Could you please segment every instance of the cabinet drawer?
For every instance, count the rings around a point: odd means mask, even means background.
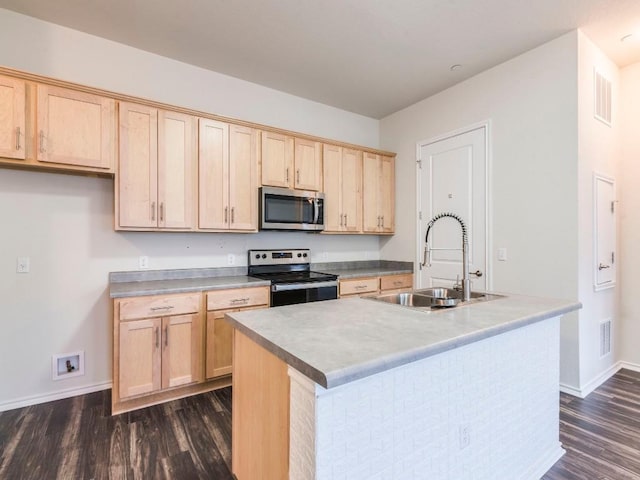
[[[394,275],[384,276],[380,277],[380,287],[381,291],[396,289],[411,288],[413,285],[413,274],[404,274],[402,275]]]
[[[339,284],[340,286],[340,296],[377,292],[379,283],[379,277],[371,277],[373,278],[368,278],[348,280],[340,280]]]
[[[262,305],[269,305],[270,299],[269,287],[255,287],[213,291],[207,292],[207,310],[215,310]]]
[[[139,297],[120,300],[120,320],[130,320],[144,318],[186,314],[200,312],[201,293],[197,293],[176,295],[163,295]]]

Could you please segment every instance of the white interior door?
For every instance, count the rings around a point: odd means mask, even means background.
[[[437,220],[430,231],[429,244],[432,250],[430,265],[423,266],[427,224],[437,213],[450,212],[462,218],[467,228],[469,245],[470,275],[473,290],[486,290],[489,285],[487,278],[487,238],[486,145],[487,139],[485,126],[433,142],[419,144],[418,181],[419,222],[418,260],[420,267],[418,278],[418,287],[440,286],[451,287],[462,274],[462,230],[459,223],[450,217]]]
[[[594,178],[595,214],[595,263],[594,267],[595,277],[595,289],[599,290],[615,286],[616,274],[616,260],[615,256],[616,244],[615,192],[615,183],[613,179],[595,174]]]

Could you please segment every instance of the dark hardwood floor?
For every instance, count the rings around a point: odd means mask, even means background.
[[[0,413],[0,479],[40,480],[49,479],[198,479],[231,480],[230,465],[231,425],[231,388],[221,390],[117,416],[110,416],[110,390]],[[545,475],[544,480],[615,480],[640,479],[640,373],[622,370],[583,400],[562,394],[560,399],[561,411],[561,440],[568,453]]]

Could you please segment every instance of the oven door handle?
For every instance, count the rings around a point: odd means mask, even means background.
[[[272,285],[271,290],[272,292],[289,291],[294,290],[313,289],[329,287],[337,287],[338,285],[337,279],[333,281],[312,282],[300,283],[278,284]]]

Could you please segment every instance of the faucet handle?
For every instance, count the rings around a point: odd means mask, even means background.
[[[456,290],[461,290],[462,288],[462,283],[460,280],[460,279],[459,275],[456,275],[456,281],[454,282],[453,289]]]

